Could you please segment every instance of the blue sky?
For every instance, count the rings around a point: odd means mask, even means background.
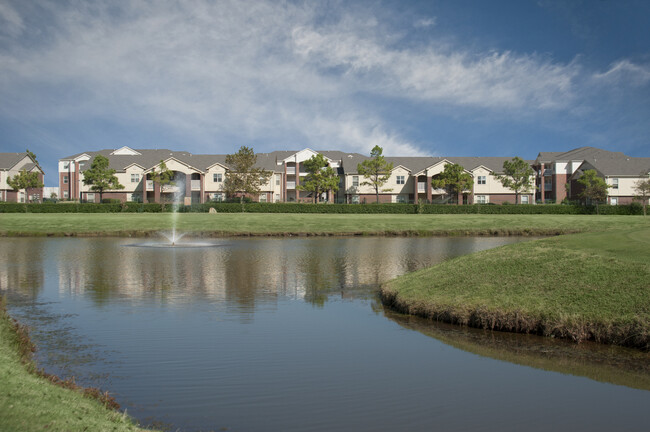
[[[242,145],[252,146],[256,152],[311,147],[368,153],[375,144],[383,147],[386,155],[483,156],[517,156],[534,159],[539,151],[564,151],[584,145],[625,152],[631,156],[650,156],[650,2],[646,0],[457,0],[412,2],[398,1],[170,1],[0,0],[0,152],[33,150],[46,171],[46,185],[56,184],[56,160],[81,151],[128,146],[135,148],[167,148],[202,153],[233,153]]]

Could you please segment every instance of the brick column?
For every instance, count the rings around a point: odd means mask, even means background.
[[[411,177],[415,178],[414,179],[414,204],[417,204],[418,202],[418,187],[419,177],[416,175]]]
[[[142,201],[143,203],[147,203],[147,175],[145,172],[142,177]]]
[[[432,200],[432,191],[433,187],[432,186],[432,178],[425,174],[426,187],[427,195],[427,199],[430,203]]]
[[[540,178],[539,187],[539,194],[542,196],[540,197],[542,200],[542,204],[544,204],[544,164],[542,164],[541,167],[541,171],[540,171],[542,174]]]
[[[205,201],[205,195],[204,186],[205,178],[205,174],[201,173],[200,176],[200,202],[202,205]]]

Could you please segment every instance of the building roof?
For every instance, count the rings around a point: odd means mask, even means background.
[[[535,161],[537,163],[579,161],[591,158],[598,158],[602,159],[607,158],[613,158],[628,157],[621,152],[613,152],[593,147],[582,147],[564,152],[540,152]]]
[[[650,157],[630,157],[625,156],[621,157],[597,158],[585,159],[580,168],[582,170],[592,167],[598,171],[601,175],[610,177],[613,176],[630,176],[634,177],[647,176],[650,172]]]
[[[13,168],[23,159],[28,155],[25,151],[20,153],[0,153],[0,169],[5,170],[9,170]]]

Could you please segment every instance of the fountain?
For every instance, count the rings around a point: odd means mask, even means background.
[[[161,232],[159,234],[168,241],[166,242],[150,242],[130,244],[126,246],[135,247],[166,248],[201,248],[222,246],[225,244],[219,244],[211,242],[187,241],[179,241],[184,237],[186,233],[178,233],[176,229],[177,219],[177,211],[178,207],[185,196],[185,179],[175,179],[173,183],[169,185],[173,197],[172,202],[172,228],[171,232]]]

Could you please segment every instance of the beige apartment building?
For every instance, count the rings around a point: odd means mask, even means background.
[[[23,189],[16,191],[8,185],[7,180],[17,175],[23,170],[30,172],[37,172],[40,182],[43,183],[44,173],[40,166],[31,158],[27,152],[19,153],[0,153],[0,201],[25,203],[28,202],[38,202],[42,201],[43,195],[43,188],[31,188],[27,190]]]
[[[225,163],[226,155],[197,154],[163,149],[134,149],[124,147],[76,154],[59,160],[59,198],[97,202],[100,196],[83,183],[83,172],[89,168],[93,158],[100,154],[107,157],[124,189],[104,192],[104,198],[115,198],[125,201],[148,202],[175,201],[187,204],[220,201],[226,199],[223,183],[230,167]],[[515,203],[515,191],[503,187],[495,176],[503,172],[503,163],[514,158],[509,157],[385,157],[394,164],[388,181],[380,190],[379,201],[385,203],[447,202],[469,204],[479,203],[488,204]],[[620,153],[585,147],[566,152],[544,152],[534,161],[528,161],[536,172],[530,180],[535,186],[519,195],[520,203],[562,201],[570,190],[572,182],[584,169],[596,169],[612,186],[616,181],[618,186],[610,189],[610,204],[622,204],[631,201],[633,184],[650,171],[650,158],[631,158]],[[357,170],[358,164],[371,158],[362,154],[337,151],[317,151],[307,148],[299,151],[278,151],[257,154],[257,166],[273,173],[268,182],[262,186],[260,194],[250,198],[259,202],[313,202],[314,198],[310,192],[300,190],[300,186],[308,174],[303,163],[316,154],[322,154],[332,168],[336,170],[340,179],[339,190],[322,192],[317,201],[335,203],[369,203],[377,201],[374,188],[364,184],[365,179]],[[473,187],[455,196],[449,196],[446,190],[432,188],[432,180],[443,171],[446,164],[460,164],[473,179]],[[153,181],[153,174],[162,160],[174,173],[174,185],[162,187]],[[578,193],[574,190],[570,198]]]

